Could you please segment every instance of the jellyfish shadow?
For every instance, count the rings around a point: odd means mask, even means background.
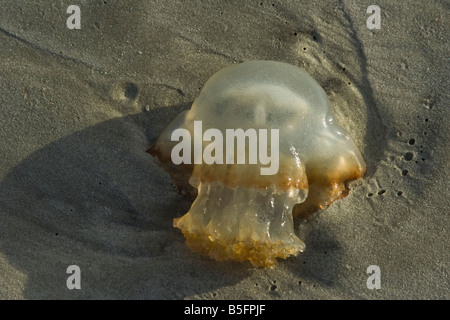
[[[294,219],[294,222],[299,225],[300,231],[296,228],[296,232],[306,245],[305,250],[297,256],[286,261],[286,266],[293,275],[293,279],[297,279],[299,284],[310,282],[313,286],[317,285],[328,288],[339,287],[339,270],[341,267],[341,246],[339,242],[334,236],[332,230],[322,223],[320,227],[314,226],[317,218],[317,213],[309,220],[301,219]]]
[[[248,267],[234,263],[219,264],[206,258],[193,254],[184,244],[184,239],[179,230],[172,227],[172,218],[182,216],[190,208],[191,200],[178,195],[168,175],[159,168],[146,149],[174,116],[191,105],[181,104],[166,108],[161,108],[106,121],[73,133],[34,152],[12,169],[0,183],[0,248],[10,264],[26,277],[23,292],[25,298],[34,299],[124,298],[143,299],[176,299],[209,294],[219,287],[232,285],[248,275]],[[71,265],[79,265],[81,274],[81,290],[69,290],[67,286],[68,277],[67,268]]]

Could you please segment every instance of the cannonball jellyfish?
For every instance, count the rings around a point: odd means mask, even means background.
[[[362,177],[365,172],[365,163],[361,154],[348,134],[334,122],[328,97],[319,84],[304,70],[286,63],[271,61],[250,61],[228,67],[218,71],[208,80],[190,109],[179,114],[166,128],[148,151],[176,182],[179,191],[197,195],[190,209],[183,217],[174,219],[174,226],[180,228],[186,239],[186,244],[194,251],[208,255],[217,260],[249,261],[253,265],[259,267],[271,267],[280,258],[296,255],[304,250],[305,244],[295,235],[293,217],[309,217],[311,213],[324,208],[348,194],[347,182]]]

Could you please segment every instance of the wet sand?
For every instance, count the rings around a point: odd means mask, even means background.
[[[366,27],[368,1],[299,2],[233,1],[132,1],[92,1],[81,4],[81,29],[68,29],[66,8],[73,3],[64,1],[53,4],[6,0],[0,12],[0,266],[0,299],[415,299],[449,299],[449,164],[450,151],[448,57],[449,6],[442,1],[382,1],[380,30]],[[188,109],[209,77],[223,67],[249,60],[273,60],[287,62],[305,69],[318,81],[330,98],[337,123],[346,129],[355,140],[368,166],[365,177],[351,184],[350,195],[313,216],[309,221],[295,220],[296,233],[307,245],[304,253],[280,262],[272,269],[253,268],[249,263],[217,262],[189,251],[179,230],[172,227],[172,220],[185,214],[193,200],[177,194],[170,178],[145,151],[180,111]],[[69,265],[79,265],[81,272],[81,289],[69,290],[66,285]],[[381,274],[381,289],[367,289],[367,267],[377,265]]]

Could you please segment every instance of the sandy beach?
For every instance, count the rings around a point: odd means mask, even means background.
[[[0,21],[0,299],[449,299],[450,165],[449,51],[450,7],[445,1],[268,1],[79,1],[80,29],[67,27],[69,1],[39,2],[2,0]],[[350,133],[367,164],[366,176],[350,184],[350,194],[306,220],[294,219],[295,231],[307,246],[298,256],[279,261],[274,268],[254,268],[248,263],[214,260],[190,251],[181,232],[171,222],[188,211],[193,199],[178,194],[168,175],[146,151],[178,113],[189,109],[207,80],[220,69],[249,60],[272,60],[290,63],[307,71],[323,88],[330,99],[336,122]],[[77,265],[81,273],[81,289],[69,289],[67,267]],[[368,6],[379,5],[381,28],[368,29]],[[368,266],[378,266],[381,288],[368,288]]]

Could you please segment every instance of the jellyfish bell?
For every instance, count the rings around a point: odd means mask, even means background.
[[[219,260],[249,261],[255,266],[273,266],[278,258],[285,258],[303,251],[306,245],[295,235],[292,216],[307,217],[313,212],[348,194],[346,182],[363,176],[365,169],[364,160],[352,140],[342,128],[335,124],[327,95],[317,82],[303,70],[292,65],[273,61],[250,61],[222,69],[209,79],[190,109],[183,112],[169,124],[149,151],[176,182],[180,190],[197,195],[190,209],[183,217],[174,219],[174,226],[182,230],[189,248]],[[219,132],[224,140],[231,129],[241,129],[243,133],[257,132],[256,140],[246,135],[240,147],[233,146],[233,152],[227,149],[227,143],[215,144],[213,153],[211,145],[219,135],[210,135],[204,140],[206,131]],[[189,136],[190,154],[183,154],[184,161],[172,161],[173,151],[181,141],[173,138],[173,132],[181,129]],[[197,157],[207,149],[213,155],[222,154],[231,157],[230,161],[203,161]],[[262,175],[262,169],[267,167],[269,154],[277,154],[277,169]],[[268,131],[278,133],[278,141],[268,138]],[[259,155],[258,161],[250,161],[256,149]],[[201,133],[195,126],[199,120],[202,125]],[[246,161],[238,161],[238,156],[244,154]]]

